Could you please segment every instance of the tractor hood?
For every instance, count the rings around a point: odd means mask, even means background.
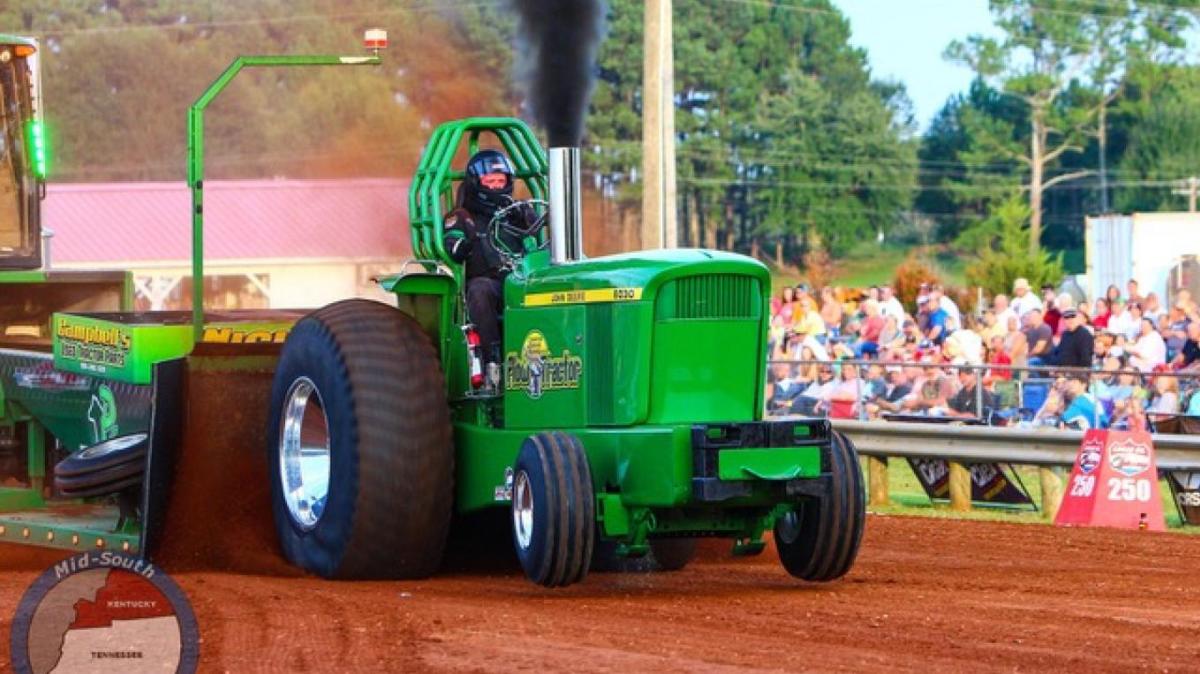
[[[765,266],[749,257],[713,251],[684,249],[648,251],[583,260],[510,275],[506,283],[505,346],[505,424],[513,428],[634,425],[749,421],[761,417],[763,380],[765,369],[769,275]]]
[[[508,306],[544,306],[550,304],[572,304],[605,301],[651,300],[662,285],[674,279],[701,274],[726,274],[758,278],[761,288],[769,289],[770,277],[767,268],[756,260],[739,254],[699,249],[674,249],[642,251],[582,260],[566,264],[549,266],[530,273],[524,283],[509,284]]]

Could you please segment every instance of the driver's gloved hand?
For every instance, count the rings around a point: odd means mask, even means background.
[[[459,208],[449,213],[444,220],[443,227],[443,244],[446,251],[455,262],[463,262],[468,258],[475,243],[475,239],[480,238],[470,214],[464,209]]]

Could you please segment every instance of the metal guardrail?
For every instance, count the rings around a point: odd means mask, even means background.
[[[936,458],[967,463],[993,462],[1045,466],[1072,466],[1085,432],[1075,430],[953,425],[942,423],[905,423],[832,419],[833,426],[850,438],[861,455],[880,457]],[[1200,470],[1200,436],[1154,434],[1153,439],[1158,469],[1166,470]]]

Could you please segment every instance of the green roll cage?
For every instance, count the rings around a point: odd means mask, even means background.
[[[462,266],[452,260],[443,245],[443,216],[455,207],[454,183],[465,178],[465,171],[453,169],[453,162],[465,138],[468,158],[478,152],[480,135],[487,133],[494,135],[512,162],[518,179],[524,183],[533,200],[545,200],[547,193],[547,156],[531,129],[519,119],[502,117],[478,117],[442,123],[434,132],[422,156],[409,191],[409,208],[413,255],[419,259],[444,263],[453,271],[461,287]]]

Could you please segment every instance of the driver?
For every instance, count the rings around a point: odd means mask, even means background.
[[[479,151],[468,161],[465,178],[459,189],[456,209],[446,216],[443,226],[443,246],[454,262],[464,263],[467,282],[466,297],[469,319],[476,325],[483,347],[483,359],[487,364],[500,362],[501,338],[499,320],[503,307],[503,280],[509,271],[501,254],[496,248],[492,228],[500,225],[494,221],[497,210],[513,204],[514,171],[509,160],[501,151],[488,149]],[[531,208],[520,207],[506,211],[507,218],[517,220],[518,229],[526,230],[536,217]],[[511,250],[520,250],[521,241],[506,241]]]

